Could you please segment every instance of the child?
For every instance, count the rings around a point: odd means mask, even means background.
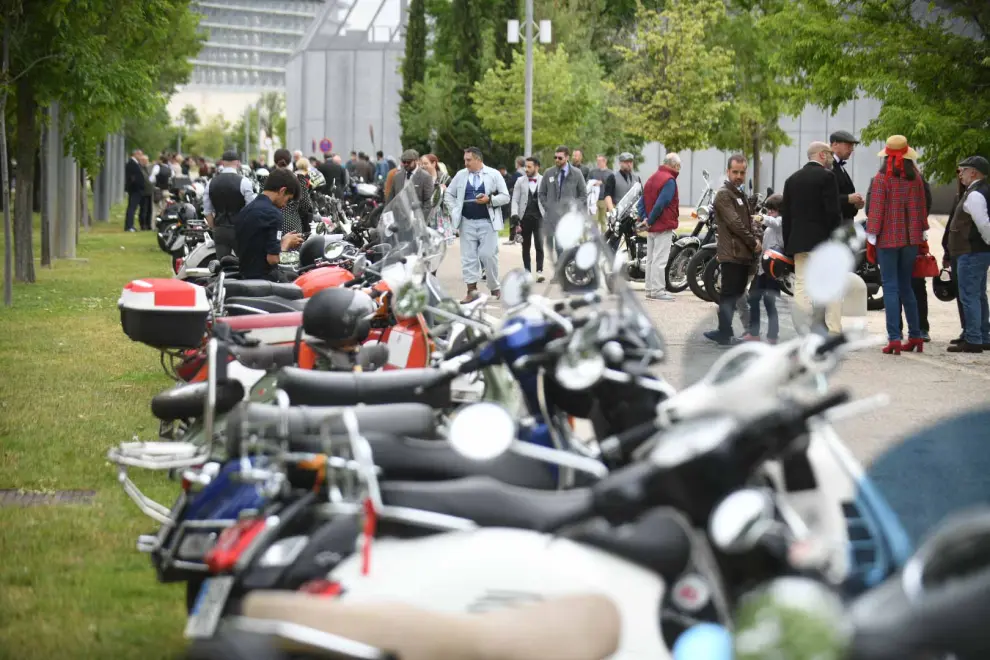
[[[779,322],[776,303],[780,290],[779,283],[770,274],[764,272],[761,258],[757,276],[753,280],[748,297],[749,309],[749,331],[741,338],[745,341],[759,341],[761,330],[760,305],[761,298],[767,313],[768,330],[767,341],[771,344],[776,344],[779,337]],[[763,250],[783,250],[784,245],[780,214],[780,207],[783,199],[781,194],[774,194],[765,200],[766,213],[762,217],[762,222],[765,229],[763,237]]]

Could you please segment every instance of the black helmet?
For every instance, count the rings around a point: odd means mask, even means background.
[[[369,333],[371,317],[376,310],[375,304],[368,294],[349,288],[329,288],[316,293],[307,303],[303,312],[303,328],[305,333],[330,344],[344,344],[363,341]]]
[[[313,265],[319,259],[323,258],[326,247],[326,239],[325,235],[315,233],[310,235],[299,248],[299,268]]]
[[[956,298],[958,293],[956,281],[951,276],[951,271],[947,268],[943,268],[937,277],[933,278],[932,286],[935,297],[944,302],[950,302]]]

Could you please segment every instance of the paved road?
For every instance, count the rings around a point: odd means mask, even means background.
[[[933,338],[923,355],[905,354],[896,357],[883,355],[878,347],[852,355],[840,367],[832,383],[852,388],[854,395],[865,396],[886,392],[893,400],[887,407],[842,423],[839,429],[850,448],[860,460],[870,461],[892,443],[921,427],[956,412],[987,404],[990,385],[990,355],[946,354],[947,342],[958,335],[959,327],[955,303],[942,303],[929,294],[931,334]],[[668,359],[660,372],[676,386],[684,386],[685,380],[698,377],[688,365],[710,364],[720,350],[701,337],[701,331],[715,327],[715,305],[700,300],[688,291],[677,295],[674,302],[645,301],[646,309],[668,343]],[[449,250],[438,275],[449,293],[462,297],[465,289],[460,276],[460,257],[456,242]],[[521,248],[501,244],[500,263],[502,273],[521,266]],[[885,335],[883,311],[869,313],[868,324],[871,333]],[[933,225],[930,238],[932,247],[940,259],[941,229]],[[781,307],[782,326],[788,323],[786,302]],[[492,312],[499,307],[492,301]],[[642,284],[633,284],[634,288],[642,289]]]

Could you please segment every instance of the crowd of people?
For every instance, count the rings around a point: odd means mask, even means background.
[[[459,237],[465,303],[477,298],[482,280],[493,297],[500,297],[499,234],[508,223],[510,245],[521,244],[523,265],[542,283],[547,254],[560,255],[553,238],[559,218],[570,208],[587,204],[604,228],[604,218],[638,181],[644,188],[639,204],[640,229],[647,232],[645,287],[647,300],[669,302],[676,300],[666,289],[665,270],[681,214],[677,179],[682,166],[678,153],[669,153],[645,183],[634,173],[634,155],[622,152],[613,171],[604,155],[597,155],[594,168],[585,164],[583,151],[562,145],[554,149],[554,163],[544,171],[538,156],[517,157],[514,171],[488,166],[480,149],[470,146],[463,151],[463,167],[452,176],[437,156],[406,149],[398,161],[378,150],[374,162],[365,152],[351,152],[346,163],[336,153],[307,159],[301,151],[276,150],[263,194],[256,196],[249,182],[241,175],[239,156],[230,150],[216,163],[163,153],[154,164],[138,149],[127,163],[125,177],[128,203],[124,230],[135,231],[134,216],[145,231],[172,178],[195,170],[209,179],[203,207],[217,243],[218,256],[249,248],[267,254],[256,260],[257,276],[270,276],[280,251],[298,246],[315,213],[309,190],[346,190],[354,181],[381,185],[386,204],[411,184],[431,226],[451,242]],[[849,131],[835,131],[828,140],[809,144],[806,165],[788,177],[782,192],[765,200],[760,214],[743,189],[749,162],[743,154],[730,155],[723,182],[714,199],[721,286],[717,328],[704,336],[721,345],[762,340],[761,306],[767,315],[767,341],[775,343],[780,335],[776,301],[781,285],[766,269],[760,256],[770,249],[793,259],[795,305],[808,320],[819,314],[828,333],[841,332],[841,302],[815,311],[806,292],[806,272],[810,251],[864,211],[869,257],[881,273],[888,342],[882,352],[922,351],[929,338],[927,279],[932,277],[927,237],[932,199],[930,189],[917,166],[918,155],[904,136],[892,135],[879,155],[883,160],[865,195],[857,190],[845,167],[859,142]],[[978,353],[990,349],[990,318],[986,290],[990,256],[990,222],[988,211],[990,165],[985,157],[971,156],[958,163],[958,193],[943,237],[944,268],[951,273],[962,331],[947,349],[953,352]],[[257,227],[243,245],[232,227],[239,213]],[[739,311],[744,329],[740,337],[733,331],[733,318]],[[265,162],[252,161],[252,169],[268,168]],[[273,231],[278,239],[255,237]]]

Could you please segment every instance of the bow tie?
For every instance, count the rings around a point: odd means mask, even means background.
[[[535,178],[529,178],[529,181],[534,183],[538,180]]]
[[[837,166],[842,167],[846,164],[846,160],[837,159],[836,158],[835,163]]]

